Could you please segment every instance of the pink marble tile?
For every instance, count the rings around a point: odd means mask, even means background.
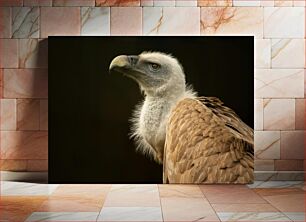
[[[293,5],[296,7],[305,7],[306,5],[306,4],[305,0],[293,0]]]
[[[256,38],[262,38],[263,34],[263,8],[259,7],[201,7],[201,35],[211,35],[238,34],[242,34],[255,35]]]
[[[33,171],[31,172],[35,171],[37,172],[40,171],[48,171],[48,160],[27,160],[27,171]]]
[[[255,99],[255,116],[254,129],[257,130],[263,130],[263,99]]]
[[[53,0],[53,6],[95,6],[95,0]]]
[[[140,0],[96,0],[96,6],[140,6]],[[150,0],[145,0],[148,1]]]
[[[277,7],[283,7],[281,6],[286,7],[284,6],[288,7],[293,6],[293,0],[274,0],[274,6]]]
[[[112,7],[111,10],[111,21],[110,25],[111,35],[141,35],[142,33],[142,8],[140,7]]]
[[[271,66],[271,40],[269,39],[256,39],[256,68],[270,68]]]
[[[140,6],[153,6],[153,2],[155,1],[151,0],[141,0],[140,4],[142,5]]]
[[[52,0],[23,0],[24,2],[24,6],[52,6]]]
[[[200,187],[205,196],[208,200],[210,203],[215,204],[220,203],[227,204],[244,203],[248,204],[253,203],[267,203],[260,196],[246,186],[244,185],[200,185]]]
[[[303,171],[304,169],[304,165],[303,160],[275,160],[275,170],[278,171]]]
[[[3,69],[0,69],[0,99],[3,98]]]
[[[198,3],[197,0],[176,0],[175,3],[176,6],[187,7],[196,7]]]
[[[305,132],[303,131],[281,131],[281,159],[304,159],[304,154],[305,142],[304,144],[305,138]]]
[[[254,162],[254,166],[255,164],[254,169],[256,171],[274,171],[274,160],[259,160],[255,159]]]
[[[40,105],[40,101],[37,99],[18,99],[17,102],[17,130],[39,130],[39,121]]]
[[[259,0],[233,0],[233,6],[237,6],[248,7],[256,6],[259,7],[261,3],[261,1]]]
[[[194,7],[145,7],[143,10],[143,34],[146,35],[200,35],[200,8]],[[194,16],[188,16],[192,14]]]
[[[11,36],[11,8],[9,7],[1,7],[0,10],[0,38],[10,38]]]
[[[256,97],[259,98],[303,98],[304,92],[304,87],[303,83],[304,75],[304,69],[257,69],[255,74],[256,86]]]
[[[13,7],[12,10],[12,37],[15,38],[38,38],[39,36],[39,32],[40,12],[39,7]]]
[[[176,0],[153,0],[153,3],[154,7],[174,7],[176,3]]]
[[[47,132],[29,131],[1,131],[1,155],[2,159],[47,159],[48,155],[48,136]]]
[[[16,100],[14,99],[1,99],[0,102],[0,116],[1,120],[0,121],[0,129],[3,130],[16,130]]]
[[[274,0],[261,0],[261,4],[259,5],[266,7],[270,6],[274,6]]]
[[[23,0],[0,0],[0,7],[7,6],[22,6],[23,2]]]
[[[0,170],[7,171],[26,171],[27,169],[27,161],[25,160],[7,160],[1,159],[0,162]]]
[[[305,10],[301,7],[264,7],[264,37],[267,38],[304,38],[305,32]]]
[[[48,75],[46,69],[5,69],[4,72],[4,97],[7,98],[47,98],[48,94]]]
[[[271,189],[260,189],[256,190],[266,201],[276,208],[282,212],[304,212],[305,210],[305,191],[301,190],[302,189],[284,188],[275,188]]]
[[[231,0],[198,0],[198,6],[222,6],[226,7],[227,6],[231,6],[233,5],[233,1]]]
[[[306,98],[306,69],[304,69],[304,98]],[[306,61],[306,55],[305,57],[305,61]],[[306,63],[306,62],[305,62],[305,63]]]
[[[271,51],[272,57],[272,67],[275,68],[304,68],[305,66],[305,40],[303,39],[272,39],[272,53]]]
[[[213,221],[219,221],[219,220],[213,209],[209,203],[205,198],[187,198],[171,197],[166,198],[161,198],[161,205],[163,216],[164,221],[208,221],[212,222]]]
[[[305,128],[305,99],[296,99],[295,102],[295,129],[300,130],[306,129]]]
[[[31,39],[20,39],[19,42],[19,68],[47,68],[48,66],[48,44],[47,40]]]
[[[295,127],[295,100],[293,99],[264,99],[264,130],[285,130],[294,129]]]
[[[255,158],[258,159],[280,159],[280,132],[278,131],[255,131],[254,136],[254,146]]]
[[[0,68],[17,68],[18,66],[18,40],[12,39],[0,39]]]
[[[40,100],[40,130],[48,130],[48,100]]]
[[[41,10],[41,38],[46,38],[53,35],[55,36],[58,35],[80,35],[80,8],[76,7],[42,7]]]
[[[52,196],[61,197],[67,197],[71,196],[78,197],[89,197],[94,199],[99,197],[103,199],[105,199],[106,196],[109,192],[112,185],[108,184],[63,184],[58,187],[52,194]]]
[[[270,204],[266,203],[262,203],[258,204],[212,204],[212,206],[216,212],[277,212],[278,210]]]
[[[197,185],[190,185],[184,184],[186,185],[182,185],[170,184],[172,185],[166,184],[161,184],[159,185],[158,186],[159,190],[159,194],[161,198],[165,197],[169,198],[170,197],[180,197],[185,198],[183,197],[190,198],[204,198],[204,196],[200,189]]]

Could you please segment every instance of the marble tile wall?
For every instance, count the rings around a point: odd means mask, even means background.
[[[255,171],[273,171],[279,176],[281,171],[296,173],[303,170],[305,127],[305,90],[306,86],[305,57],[305,1],[301,0],[0,0],[0,97],[1,169],[16,171],[47,171],[48,110],[47,63],[48,44],[46,38],[51,35],[101,36],[106,35],[233,35],[254,35],[256,55],[255,68]],[[153,203],[150,213],[156,214]],[[161,203],[168,204],[166,197]]]

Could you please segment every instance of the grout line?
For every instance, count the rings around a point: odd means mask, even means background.
[[[158,191],[159,200],[160,204],[161,215],[162,217],[162,221],[164,221],[164,218],[162,206],[160,193],[160,189],[159,184],[156,184]]]

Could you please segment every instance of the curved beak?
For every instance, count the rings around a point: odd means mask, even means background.
[[[133,68],[136,64],[138,60],[138,56],[133,56],[121,55],[116,57],[112,60],[112,61],[109,67],[109,72],[111,73],[115,71],[116,72],[124,73],[129,70]]]

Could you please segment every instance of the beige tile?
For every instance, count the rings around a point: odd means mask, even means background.
[[[280,159],[280,132],[278,131],[255,131],[254,136],[254,142],[255,142],[254,146],[255,158],[258,159]]]
[[[96,0],[96,6],[126,6],[124,7],[129,6],[140,6],[140,0]]]
[[[41,38],[47,38],[48,36],[67,35],[80,35],[80,8],[76,7],[42,7],[41,10]]]
[[[161,203],[164,221],[219,221],[219,220],[209,202],[204,198],[190,198],[170,197],[161,198]]]
[[[52,0],[23,0],[24,6],[52,6]]]
[[[52,196],[61,197],[72,197],[70,196],[79,197],[86,197],[96,199],[102,198],[100,199],[105,199],[105,198],[109,192],[112,185],[108,184],[61,184],[52,194]]]
[[[16,100],[14,99],[1,99],[0,102],[0,120],[1,118],[0,125],[1,126],[0,129],[3,130],[16,130],[16,121],[17,123],[16,116]]]
[[[47,159],[48,153],[48,135],[46,132],[28,131],[1,131],[1,157],[5,159]]]
[[[18,68],[18,40],[14,39],[0,39],[0,68]]]
[[[43,172],[48,171],[48,160],[27,160],[27,171],[36,172],[41,172],[41,171]]]
[[[18,99],[17,102],[17,130],[39,130],[39,121],[40,105],[40,101],[36,99]]]
[[[39,212],[95,212],[100,211],[103,205],[104,199],[102,198],[96,198],[94,199],[89,197],[71,196],[60,197],[58,196],[51,196],[46,200],[42,203],[42,205],[36,210]]]
[[[204,7],[212,6],[225,6],[223,7],[231,6],[233,5],[233,1],[231,0],[198,0],[198,6],[206,6]]]
[[[262,38],[263,34],[263,8],[257,7],[201,7],[201,35],[209,35],[216,34],[220,35],[227,34],[242,34],[255,35],[256,38]]]
[[[270,204],[266,203],[262,203],[258,204],[212,204],[212,206],[216,212],[277,212],[278,210]]]
[[[200,9],[195,7],[163,7],[165,8],[157,7],[144,7],[143,12],[143,34],[146,35],[200,35]],[[194,16],[188,16],[192,14]]]
[[[14,160],[8,159],[10,160],[1,159],[0,162],[0,169],[3,171],[26,171],[27,169],[27,161],[25,160]]]
[[[237,7],[242,6],[248,7],[255,6],[259,7],[261,3],[261,1],[259,0],[233,0],[233,6]]]
[[[278,171],[303,171],[304,169],[304,165],[303,160],[275,160],[274,166],[275,164],[275,170]]]
[[[206,198],[207,198],[210,203],[215,204],[220,203],[227,204],[244,203],[248,204],[253,203],[266,203],[259,195],[245,185],[200,185],[200,187]]]
[[[303,98],[304,94],[304,85],[303,81],[304,77],[304,69],[257,69],[255,76],[256,84],[255,82],[256,88],[256,97],[259,98]]]
[[[38,7],[13,7],[12,10],[12,37],[15,38],[39,38],[39,30],[40,12]]]
[[[271,66],[271,40],[269,39],[256,39],[256,68],[270,68]]]
[[[196,7],[197,5],[197,0],[176,0],[175,2],[176,6],[189,7]]]
[[[196,198],[204,198],[203,194],[198,186],[199,185],[184,185],[166,184],[160,184],[162,185],[158,185],[159,190],[159,194],[161,198],[166,197],[177,197]]]
[[[154,0],[141,0],[140,4],[142,5],[140,6],[153,6],[153,4]]]
[[[95,0],[53,0],[53,6],[95,6]]]
[[[306,6],[306,2],[303,0],[293,0],[293,6],[298,7],[305,7]]]
[[[48,100],[40,100],[40,130],[48,130]]]
[[[46,98],[48,95],[48,80],[47,82],[48,75],[46,69],[5,69],[4,72],[4,97],[9,98]]]
[[[11,8],[9,7],[0,7],[0,38],[11,38],[11,18],[12,20],[11,13]]]
[[[304,141],[305,139],[305,131],[281,131],[281,155],[281,159],[303,159],[305,158],[304,153],[305,145]]]
[[[19,67],[22,68],[47,68],[48,66],[48,41],[46,40],[30,39],[20,39],[19,42]]]
[[[306,98],[306,69],[304,69],[304,98]],[[305,59],[306,59],[306,58],[305,57]]]
[[[305,128],[305,99],[296,99],[295,102],[295,129],[300,130],[306,129]]]
[[[104,206],[111,207],[155,207],[160,206],[160,202],[158,190],[157,185],[113,185],[109,193],[106,198],[104,205]]]
[[[81,10],[81,35],[109,35],[110,33],[110,8],[108,7],[82,7]]]
[[[254,129],[257,130],[263,130],[263,99],[255,99],[255,122]]]
[[[272,39],[272,67],[275,68],[304,68],[305,64],[304,65],[305,55],[305,43],[304,39]]]
[[[142,8],[140,7],[112,7],[111,10],[111,14],[110,29],[111,35],[141,35],[142,33]]]
[[[175,6],[175,2],[177,1],[173,0],[153,0],[153,3],[154,7],[168,7]]]
[[[146,221],[150,222],[157,221],[163,221],[162,216],[161,208],[159,207],[103,207],[98,217],[97,221],[142,221],[142,222]]]
[[[293,99],[264,99],[264,130],[285,130],[294,129],[295,127],[295,100]]]
[[[274,6],[274,0],[261,0],[261,6],[267,7],[270,6]]]
[[[259,160],[255,159],[254,162],[254,166],[255,164],[254,169],[256,171],[274,171],[274,160]]]
[[[300,7],[264,7],[264,37],[267,38],[304,38],[305,24],[305,10]]]
[[[274,6],[277,7],[288,7],[293,6],[293,0],[274,0]]]

